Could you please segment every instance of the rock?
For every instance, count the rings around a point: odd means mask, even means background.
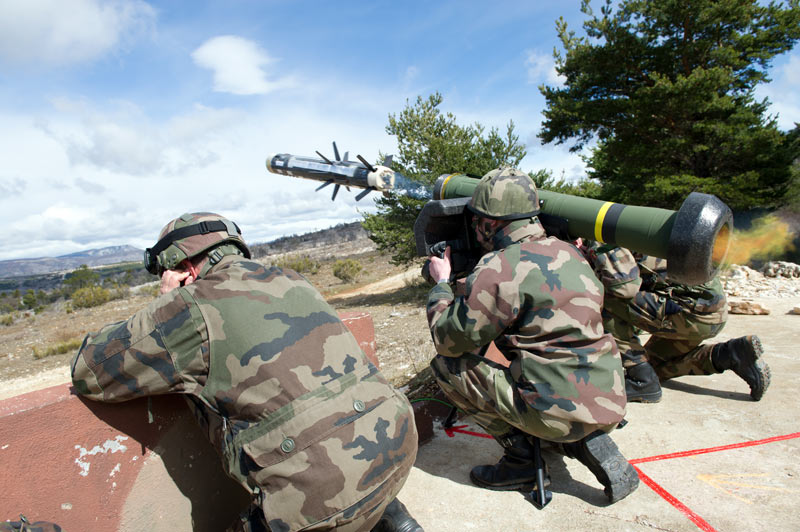
[[[788,262],[780,261],[772,261],[767,263],[761,268],[761,272],[767,277],[777,277],[796,278],[800,277],[800,265]]]
[[[729,312],[733,314],[762,315],[770,314],[770,310],[759,303],[751,301],[729,301]]]
[[[800,315],[800,306],[797,306],[793,308],[789,313],[793,314]]]

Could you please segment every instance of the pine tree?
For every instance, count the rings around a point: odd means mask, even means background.
[[[773,116],[767,114],[769,102],[754,99],[754,87],[769,80],[766,72],[774,56],[790,51],[800,36],[800,10],[798,0],[762,5],[753,0],[623,0],[616,5],[607,0],[597,17],[586,0],[580,9],[589,18],[582,24],[586,35],[578,38],[561,18],[556,25],[565,54],[556,52],[556,69],[566,79],[564,87],[539,87],[546,100],[545,120],[539,135],[543,142],[572,143],[571,150],[593,147],[587,162],[590,176],[600,181],[605,198],[626,203],[676,208],[690,191],[699,191],[717,195],[734,209],[781,204],[792,179],[792,163],[800,154],[797,137],[780,131]]]

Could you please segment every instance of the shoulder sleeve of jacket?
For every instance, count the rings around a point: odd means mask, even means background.
[[[641,287],[642,281],[637,263],[632,253],[624,248],[616,247],[604,252],[598,252],[594,265],[596,273],[604,286],[606,295],[624,299],[629,299],[635,296]]]
[[[182,353],[176,352],[173,346],[179,346],[181,351],[188,353],[199,351],[203,340],[202,333],[205,329],[196,305],[187,303],[183,288],[161,296],[127,320],[106,326],[98,332],[87,335],[72,365],[72,382],[78,392],[92,399],[111,402],[122,401],[144,396],[182,391],[184,387],[180,369]]]
[[[513,269],[502,252],[495,252],[486,255],[467,278],[465,296],[455,297],[450,287],[442,283],[435,286],[429,294],[427,309],[427,318],[436,350],[440,355],[456,357],[475,350],[488,344],[500,335],[505,328],[518,317],[520,296],[515,283]]]

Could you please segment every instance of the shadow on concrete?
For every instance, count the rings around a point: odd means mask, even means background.
[[[94,415],[105,423],[128,436],[141,446],[140,452],[143,457],[148,449],[160,458],[166,473],[191,506],[192,529],[196,532],[216,532],[229,526],[250,503],[250,496],[244,489],[226,475],[222,468],[219,456],[196,423],[183,398],[173,395],[165,395],[113,404],[95,402],[84,398],[79,398]],[[123,529],[125,528],[126,514],[134,515],[131,520],[135,520],[137,511],[145,514],[152,509],[148,505],[163,506],[164,501],[159,499],[159,493],[151,483],[158,482],[157,473],[149,473],[143,469],[139,475],[142,480],[134,485],[123,512]]]
[[[684,381],[679,381],[673,379],[661,382],[661,386],[672,390],[699,395],[711,396],[739,401],[751,402],[752,400],[749,393],[734,392],[725,390],[718,390],[690,384]]]

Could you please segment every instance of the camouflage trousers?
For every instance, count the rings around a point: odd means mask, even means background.
[[[694,313],[660,295],[648,292],[639,292],[630,300],[609,298],[604,302],[603,317],[604,329],[614,336],[623,360],[623,366],[627,368],[643,362],[650,362],[660,380],[664,380],[685,375],[708,375],[718,373],[711,360],[712,350],[715,344],[702,344],[706,340],[715,337],[723,328],[727,320],[727,311],[704,314]],[[639,336],[640,330],[651,334],[650,339],[643,345]]]
[[[383,515],[386,508],[394,499],[403,483],[386,481],[369,495],[354,505],[321,521],[302,529],[309,532],[335,531],[340,532],[370,532]],[[225,532],[275,532],[286,530],[279,526],[275,531],[268,525],[262,510],[263,502],[255,500]],[[402,478],[406,478],[413,464],[409,464],[408,470]]]
[[[509,369],[479,355],[468,353],[455,358],[438,355],[430,363],[439,386],[451,402],[464,413],[471,416],[486,432],[496,438],[505,436],[515,428],[546,441],[561,442],[574,442],[597,430],[610,431],[617,425],[599,425],[567,421],[531,407],[523,400]]]

